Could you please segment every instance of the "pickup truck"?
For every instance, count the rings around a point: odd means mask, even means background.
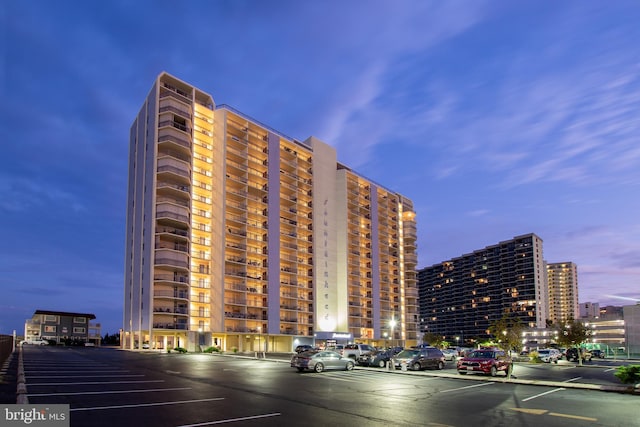
[[[362,355],[370,353],[376,350],[375,348],[369,345],[365,344],[349,344],[344,346],[344,348],[341,353],[344,357],[348,357],[352,359],[357,362]]]

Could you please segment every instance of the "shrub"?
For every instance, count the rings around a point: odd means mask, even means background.
[[[181,354],[187,353],[187,349],[181,347],[177,347],[173,349],[175,351],[179,353],[183,353]]]
[[[237,347],[233,347],[232,350],[235,354],[236,353],[238,352],[238,348]]]
[[[218,353],[222,350],[218,347],[213,346],[206,348],[204,351],[204,353]]]
[[[542,363],[542,360],[541,360],[537,351],[531,351],[529,354],[529,358],[531,362],[536,363]]]
[[[635,384],[640,383],[640,365],[629,365],[625,366],[619,366],[614,374],[622,383],[629,384]]]

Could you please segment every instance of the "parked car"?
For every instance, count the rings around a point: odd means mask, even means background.
[[[454,349],[443,349],[442,352],[444,356],[446,361],[452,361],[457,359],[458,355],[458,351]]]
[[[397,347],[384,350],[377,350],[370,353],[363,354],[357,358],[357,362],[359,365],[377,367],[384,368],[393,356],[403,350]]]
[[[402,368],[416,370],[416,371],[429,368],[443,369],[445,364],[445,358],[442,352],[438,349],[434,347],[428,347],[426,348],[413,348],[404,350],[392,357],[391,361],[394,367],[402,369]]]
[[[350,371],[354,369],[355,363],[351,358],[345,357],[334,351],[304,351],[293,356],[290,363],[290,367],[295,367],[300,372],[301,372],[307,369],[319,373],[325,370],[334,369],[340,369]]]
[[[31,345],[49,345],[49,342],[43,339],[39,338],[30,338],[32,339],[28,339],[22,342],[23,346],[24,344]]]
[[[558,361],[562,356],[559,350],[552,348],[550,349],[542,349],[538,350],[538,356],[542,362],[549,363],[553,362],[554,363],[558,363]]]
[[[573,347],[566,350],[566,357],[568,361],[579,361],[578,348]],[[591,361],[592,357],[592,353],[587,350],[588,349],[581,348],[580,351],[581,355],[581,359],[585,361]]]
[[[606,354],[604,350],[599,349],[595,349],[591,351],[592,357],[604,359],[606,356]]]
[[[361,356],[372,352],[377,349],[367,344],[347,344],[344,348],[341,353],[344,357],[348,357],[355,361]]]
[[[310,345],[299,345],[295,348],[295,352],[297,353],[301,353],[301,352],[314,350],[314,347]]]
[[[469,372],[478,372],[491,375],[492,376],[496,376],[497,372],[502,371],[507,375],[510,373],[513,367],[512,360],[503,350],[497,349],[481,349],[472,351],[465,357],[458,360],[457,365],[458,372],[463,375]]]

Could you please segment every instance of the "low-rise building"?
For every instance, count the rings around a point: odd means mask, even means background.
[[[100,345],[101,339],[101,327],[99,323],[91,323],[90,321],[96,319],[95,314],[40,310],[36,310],[32,318],[25,321],[25,341],[39,338],[50,341],[54,341],[58,344],[77,345],[83,345],[87,343],[95,345]]]

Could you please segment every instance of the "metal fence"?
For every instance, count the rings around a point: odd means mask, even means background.
[[[5,362],[5,361],[14,350],[14,339],[12,335],[0,335],[0,365]]]

